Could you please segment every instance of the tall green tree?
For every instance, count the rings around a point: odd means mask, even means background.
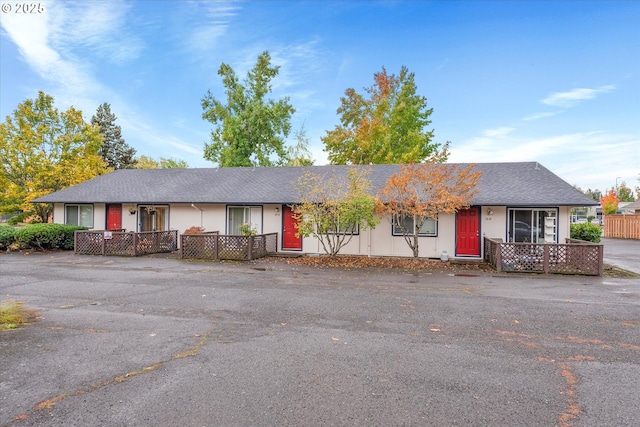
[[[266,51],[259,56],[256,64],[248,73],[244,82],[240,82],[234,71],[229,65],[222,63],[218,71],[225,89],[226,103],[221,102],[209,91],[202,100],[203,118],[214,125],[211,135],[211,144],[205,144],[204,158],[217,164],[221,167],[248,166],[268,166],[285,164],[287,159],[285,140],[291,130],[290,119],[295,110],[289,102],[289,96],[276,101],[267,98],[272,88],[271,82],[279,72],[279,66],[272,66],[270,54]]]
[[[106,172],[108,167],[99,154],[102,140],[98,127],[85,123],[81,111],[71,107],[67,111],[61,112],[54,107],[54,98],[40,91],[37,98],[33,100],[27,100],[18,105],[12,116],[7,116],[5,122],[0,125],[0,212],[22,211],[32,213],[45,223],[52,214],[52,206],[48,204],[31,204],[31,200],[79,183]]]
[[[635,201],[635,197],[631,188],[626,185],[626,182],[623,181],[618,187],[617,190],[617,196],[620,202],[631,202]]]
[[[583,193],[595,201],[599,201],[602,196],[602,195],[601,191],[597,189],[593,190],[589,189]]]
[[[427,98],[417,94],[417,87],[415,83],[415,75],[403,66],[398,76],[393,74],[389,75],[383,66],[382,72],[374,73],[374,85],[365,89],[369,97],[359,94],[352,88],[347,89],[337,112],[340,116],[340,123],[322,139],[330,162],[334,164],[375,164],[420,163],[438,152],[439,144],[432,142],[435,133],[427,128],[431,122],[429,118],[434,109],[427,108]]]
[[[91,124],[99,127],[103,142],[99,152],[109,167],[116,169],[126,169],[135,167],[135,156],[136,150],[128,145],[122,137],[121,132],[121,127],[115,124],[117,117],[111,111],[110,104],[105,102],[98,107],[96,113],[91,119]]]

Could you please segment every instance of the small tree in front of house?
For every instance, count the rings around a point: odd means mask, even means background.
[[[400,172],[389,177],[385,185],[378,194],[377,212],[386,216],[392,221],[392,227],[401,232],[407,244],[412,250],[414,258],[419,256],[419,239],[426,222],[430,219],[437,221],[440,214],[451,214],[470,205],[472,198],[477,191],[476,186],[482,172],[473,170],[473,165],[462,168],[455,165],[430,162],[418,164],[400,165]]]
[[[369,194],[370,184],[367,171],[360,169],[349,169],[346,179],[339,176],[314,173],[306,171],[296,184],[299,195],[298,203],[293,207],[294,216],[298,222],[298,236],[308,237],[312,236],[318,239],[327,255],[334,256],[360,231],[375,227],[379,221],[374,214],[376,203],[375,198]]]

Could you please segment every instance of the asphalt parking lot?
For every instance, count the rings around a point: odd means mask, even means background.
[[[635,273],[640,275],[640,240],[626,239],[618,239],[604,238],[601,243],[604,245],[604,262]]]
[[[640,383],[640,280],[573,276],[440,274],[426,272],[298,268],[280,261],[239,264],[182,261],[177,259],[94,257],[65,253],[0,255],[0,298],[20,300],[40,312],[41,319],[20,329],[0,333],[0,426],[545,426],[637,426]]]

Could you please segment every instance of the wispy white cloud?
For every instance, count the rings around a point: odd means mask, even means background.
[[[1,22],[3,30],[17,47],[24,62],[50,86],[44,90],[53,95],[59,108],[65,109],[72,105],[84,112],[85,120],[89,119],[99,104],[107,100],[118,115],[118,123],[122,128],[126,139],[137,141],[136,147],[140,153],[152,153],[167,157],[184,155],[202,157],[202,147],[179,138],[152,124],[152,120],[141,114],[118,94],[116,90],[105,85],[96,78],[97,67],[104,65],[105,59],[112,63],[135,60],[144,46],[143,41],[136,37],[128,37],[123,27],[127,13],[131,12],[129,4],[120,2],[55,2],[47,3],[46,13],[29,15],[12,14]]]
[[[47,3],[47,13],[39,14],[12,14],[2,19],[1,24],[4,31],[15,44],[24,62],[45,81],[53,86],[53,93],[63,95],[56,96],[56,100],[82,108],[89,92],[94,94],[103,92],[104,88],[92,76],[86,64],[78,61],[76,57],[68,54],[54,43],[54,39],[59,38],[59,32],[65,28],[65,24],[56,21],[58,14],[55,10],[59,3]]]
[[[144,48],[144,42],[127,29],[128,16],[132,8],[131,4],[121,1],[110,1],[108,2],[75,2],[55,4],[51,9],[50,32],[50,38],[51,44],[67,55],[75,57],[87,53],[98,57],[105,61],[117,64],[136,59]]]
[[[638,136],[599,131],[571,133],[544,137],[536,137],[485,130],[477,137],[452,146],[449,162],[504,162],[539,161],[569,183],[578,185],[585,189],[602,187],[602,182],[615,181],[616,176],[628,177],[631,183],[638,173],[631,165],[640,165],[640,152],[637,148],[640,144]],[[632,160],[621,167],[621,158]],[[607,153],[617,153],[608,157]]]
[[[606,85],[595,89],[589,88],[578,88],[564,92],[556,92],[543,99],[541,102],[547,105],[564,108],[572,107],[582,101],[592,99],[601,94],[610,92],[617,87],[614,85]]]
[[[550,117],[552,117],[560,113],[560,111],[556,111],[554,112],[547,112],[535,113],[527,116],[522,119],[524,121],[532,121]]]
[[[89,104],[93,110],[111,91],[96,79],[92,66],[96,57],[100,59],[99,63],[102,67],[105,60],[114,63],[131,60],[137,56],[143,45],[137,38],[126,37],[123,27],[128,6],[119,2],[47,2],[46,12],[41,14],[12,14],[1,21],[2,28],[17,47],[25,63],[45,81],[49,83],[57,101],[85,109]]]
[[[515,129],[511,127],[497,127],[499,128],[488,129],[482,132],[483,137],[502,137],[507,135],[513,132]]]
[[[140,154],[146,154],[151,153],[151,157],[167,157],[188,158],[195,156],[198,158],[202,158],[202,142],[203,138],[197,140],[197,143],[192,143],[181,137],[177,137],[171,132],[167,131],[167,128],[176,127],[181,127],[179,122],[171,124],[168,119],[165,126],[160,127],[156,124],[151,123],[148,119],[129,107],[129,106],[116,100],[112,106],[114,111],[118,111],[118,123],[126,133],[125,137],[139,142],[136,147]],[[181,135],[186,135],[187,132],[182,132]]]
[[[217,46],[218,41],[226,34],[230,27],[232,20],[239,14],[240,7],[237,3],[231,2],[210,2],[192,1],[184,4],[187,16],[191,26],[186,26],[187,30],[186,34],[182,34],[183,48],[195,55],[197,57],[210,54]]]

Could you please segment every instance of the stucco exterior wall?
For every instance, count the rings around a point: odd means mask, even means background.
[[[64,224],[65,220],[64,215],[64,204],[59,203],[55,203],[57,204],[54,204],[53,213],[53,223],[62,224]]]
[[[481,207],[481,227],[480,232],[483,237],[507,240],[506,232],[507,220],[507,208],[503,206],[493,206],[489,207]]]
[[[402,236],[393,236],[391,224],[387,218],[382,218],[376,228],[371,230],[360,230],[339,253],[372,256],[391,256],[412,257],[413,253]],[[202,227],[207,231],[218,231],[222,234],[227,233],[227,204],[171,204],[168,211],[169,219],[169,229],[176,230],[181,234],[187,229],[194,226]],[[445,250],[450,257],[456,256],[456,215],[440,215],[437,228],[437,237],[419,237],[419,257],[439,258]],[[482,237],[499,238],[507,241],[506,234],[508,211],[506,206],[483,207],[480,210],[480,237],[482,245]],[[261,229],[262,233],[278,233],[278,251],[282,246],[283,208],[278,204],[262,205]],[[128,231],[138,230],[139,208],[138,204],[122,204],[122,227]],[[570,235],[569,207],[558,207],[557,228],[558,242],[564,242]],[[105,228],[106,220],[106,205],[102,203],[94,203],[94,230],[101,230]],[[311,236],[302,240],[302,253],[321,254],[325,251],[320,242]],[[64,203],[55,203],[54,208],[54,223],[65,223]]]

